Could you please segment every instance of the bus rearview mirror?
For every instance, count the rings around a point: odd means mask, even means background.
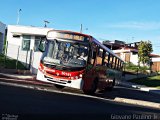
[[[44,52],[45,50],[45,40],[41,40],[38,48],[41,52]]]

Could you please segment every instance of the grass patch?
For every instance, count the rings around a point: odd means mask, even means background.
[[[12,69],[16,69],[16,60],[6,57],[5,59],[5,56],[1,54],[0,57],[0,66],[3,68]],[[25,70],[26,68],[22,63],[18,61],[17,65],[17,69]]]
[[[158,76],[146,77],[148,78],[143,78],[133,79],[129,81],[135,83],[142,85],[144,85],[150,87],[155,87],[159,89],[160,89],[160,75],[156,75]]]

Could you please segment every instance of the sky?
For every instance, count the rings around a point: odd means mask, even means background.
[[[160,9],[160,0],[0,0],[0,21],[8,25],[16,25],[17,21],[18,11],[21,9],[19,13],[19,25],[23,25],[40,27],[44,27],[44,20],[51,22],[47,24],[47,27],[57,29],[63,30],[80,31],[81,23],[83,28],[83,33],[92,35],[100,41],[109,40],[113,41],[114,40],[119,40],[124,41],[127,43],[137,42],[142,40],[146,41],[150,40],[153,46],[153,54],[160,54],[160,13],[159,15]]]

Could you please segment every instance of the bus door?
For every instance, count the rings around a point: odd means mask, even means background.
[[[89,50],[89,55],[87,63],[86,71],[83,76],[84,83],[83,90],[85,93],[90,93],[95,91],[92,89],[92,85],[94,84],[98,84],[93,82],[98,80],[95,79],[97,79],[96,66],[96,59],[98,47],[99,46],[94,43],[91,43],[89,47],[90,47]],[[97,88],[97,85],[96,86]]]
[[[103,49],[100,47],[98,47],[98,50],[96,60],[96,72],[98,76],[99,83],[98,84],[98,88],[102,90],[106,88],[106,82],[107,76],[107,72],[108,66],[107,68],[108,62],[108,52],[107,52]]]

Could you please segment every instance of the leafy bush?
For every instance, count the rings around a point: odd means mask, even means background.
[[[142,66],[134,65],[133,63],[129,62],[127,63],[125,63],[125,71],[134,72],[138,72],[138,71],[142,73],[147,73],[145,72],[150,69],[149,68],[148,66]]]

